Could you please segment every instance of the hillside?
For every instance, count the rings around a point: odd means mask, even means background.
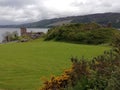
[[[104,25],[108,25],[106,24],[111,23],[113,27],[118,28],[120,28],[120,13],[100,13],[96,14],[87,15],[79,16],[73,16],[61,18],[48,19],[39,21],[37,22],[30,23],[18,25],[14,25],[0,26],[1,27],[19,27],[23,26],[28,27],[33,27],[38,28],[38,27],[42,28],[51,27],[58,25],[60,25],[68,23],[85,23],[94,22]]]

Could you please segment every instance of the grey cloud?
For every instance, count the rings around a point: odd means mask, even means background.
[[[108,12],[120,12],[120,7],[119,9],[120,1],[118,0],[83,0],[64,0],[0,0],[0,24],[17,24],[21,23],[32,22],[44,19],[59,17],[69,16],[76,15],[81,15],[97,13]],[[60,3],[56,1],[60,1],[62,3]],[[51,7],[50,5],[51,3]]]
[[[26,5],[33,4],[34,2],[34,0],[0,0],[0,6],[7,7],[5,6],[9,7],[20,8]]]

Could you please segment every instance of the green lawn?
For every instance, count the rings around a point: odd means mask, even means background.
[[[104,50],[106,50],[110,49],[109,47],[105,46],[98,46],[74,44],[67,43],[61,42],[55,42],[51,41],[47,42],[41,40],[37,40],[35,41],[24,43],[17,43],[1,44],[0,47],[0,90],[37,90],[42,84],[41,78],[45,76],[45,77],[49,78],[52,75],[60,75],[63,70],[70,67],[71,64],[70,59],[73,56],[78,56],[78,58],[84,56],[87,58],[91,58],[94,56],[96,56],[102,54]]]

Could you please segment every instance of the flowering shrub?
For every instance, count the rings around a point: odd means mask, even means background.
[[[65,71],[64,72],[61,76],[56,77],[52,77],[50,80],[46,81],[45,81],[44,85],[41,90],[120,90],[120,56],[120,37],[119,39],[117,35],[116,38],[113,43],[114,47],[113,49],[109,51],[105,51],[103,55],[93,58],[93,60],[86,61],[83,57],[81,60],[79,60],[76,58],[71,58],[72,66],[71,68]]]

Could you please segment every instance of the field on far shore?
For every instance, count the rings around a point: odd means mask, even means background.
[[[83,56],[86,58],[91,58],[95,56],[101,55],[105,50],[109,50],[110,48],[110,47],[102,45],[94,46],[96,45],[88,45],[74,44],[62,42],[46,41],[41,40],[43,39],[39,39],[37,40],[25,43],[17,43],[1,44],[0,47],[0,90],[38,90],[38,88],[42,85],[42,81],[41,78],[45,77],[49,78],[52,75],[60,75],[63,71],[71,66],[70,58],[73,56],[78,56],[76,57],[80,58]]]

